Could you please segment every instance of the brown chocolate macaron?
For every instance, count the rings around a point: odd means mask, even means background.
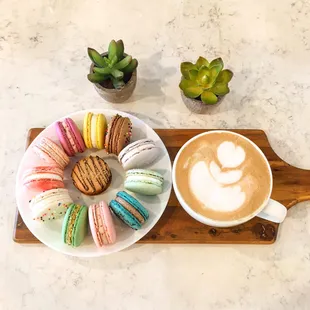
[[[71,176],[73,181],[74,186],[80,191],[86,195],[96,195],[101,193],[105,191],[109,186],[111,182],[112,178],[111,170],[105,161],[97,156],[89,156],[78,161],[73,168]]]
[[[127,117],[123,117],[117,114],[112,119],[108,126],[107,133],[105,140],[105,148],[108,153],[112,153],[116,155],[118,155],[123,148],[130,142],[130,140],[132,129],[132,125],[130,119]]]

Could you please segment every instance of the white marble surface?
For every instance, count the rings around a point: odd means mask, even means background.
[[[23,153],[27,128],[46,125],[63,115],[80,109],[110,107],[97,94],[86,78],[89,62],[85,51],[88,45],[105,51],[110,38],[123,38],[128,52],[139,59],[139,83],[134,96],[126,103],[113,107],[134,113],[154,127],[189,128],[260,128],[265,130],[275,151],[284,159],[293,165],[310,169],[310,59],[309,2],[304,0],[262,1],[246,0],[182,0],[132,1],[34,0],[23,1],[1,0],[0,5],[0,120],[2,127],[0,134],[0,200],[1,204],[0,225],[0,310],[30,309],[230,309],[310,309],[310,203],[302,203],[290,210],[280,232],[278,241],[271,246],[139,245],[109,257],[86,260],[66,257],[43,246],[28,246],[16,244],[12,241],[12,231],[15,208],[14,186],[16,170]],[[225,62],[235,73],[231,86],[232,91],[221,105],[208,115],[201,116],[190,114],[182,103],[177,85],[179,78],[178,65],[181,60],[194,60],[199,54],[211,58],[221,55]]]

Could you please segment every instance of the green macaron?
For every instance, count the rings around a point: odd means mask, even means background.
[[[131,169],[126,172],[126,177],[124,185],[127,190],[137,193],[145,195],[156,195],[162,193],[163,187],[164,179],[160,173],[151,170],[141,169]]]
[[[88,208],[85,206],[72,203],[69,207],[65,215],[62,228],[62,238],[65,244],[70,245],[74,247],[78,247],[83,241],[87,233],[88,227]]]

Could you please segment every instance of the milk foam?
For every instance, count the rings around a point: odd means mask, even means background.
[[[235,168],[241,165],[244,161],[246,156],[245,157],[245,152],[242,147],[238,146],[236,146],[233,142],[225,141],[220,144],[217,150],[217,156],[223,168]]]
[[[222,212],[231,212],[240,208],[246,200],[246,196],[238,182],[242,179],[243,173],[241,169],[231,169],[227,171],[222,171],[222,168],[236,168],[242,164],[246,158],[245,150],[241,146],[237,146],[232,142],[224,141],[226,142],[221,143],[217,149],[217,157],[222,166],[221,168],[214,160],[209,163],[201,160],[196,163],[191,169],[189,177],[189,184],[192,192],[201,203],[207,208]]]
[[[209,169],[207,165],[204,161],[200,161],[195,164],[191,170],[189,181],[191,190],[199,201],[208,208],[210,208],[216,211],[228,212],[236,210],[242,206],[245,201],[245,193],[241,189],[239,185],[224,187],[216,181],[214,179],[210,173]]]
[[[211,174],[215,180],[219,183],[224,184],[231,184],[235,183],[241,179],[242,175],[242,171],[240,170],[233,170],[225,172],[222,172],[219,166],[213,161],[210,164],[210,170]]]

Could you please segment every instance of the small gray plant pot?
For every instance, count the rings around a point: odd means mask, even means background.
[[[99,95],[107,101],[113,103],[121,103],[127,100],[132,94],[136,86],[137,80],[137,69],[135,69],[131,75],[130,79],[129,80],[125,85],[123,88],[119,89],[111,88],[107,88],[98,83],[93,83],[95,88]],[[90,67],[90,73],[93,73],[94,64],[92,63]],[[105,56],[108,54],[107,52],[100,55]],[[125,57],[126,56],[128,55],[124,53]]]
[[[224,97],[225,96],[218,97],[218,101],[216,104],[210,105],[204,103],[200,100],[189,98],[185,96],[182,90],[181,91],[181,96],[184,103],[187,108],[192,112],[198,114],[203,114],[207,113],[208,109],[213,106],[217,106],[221,102]]]

